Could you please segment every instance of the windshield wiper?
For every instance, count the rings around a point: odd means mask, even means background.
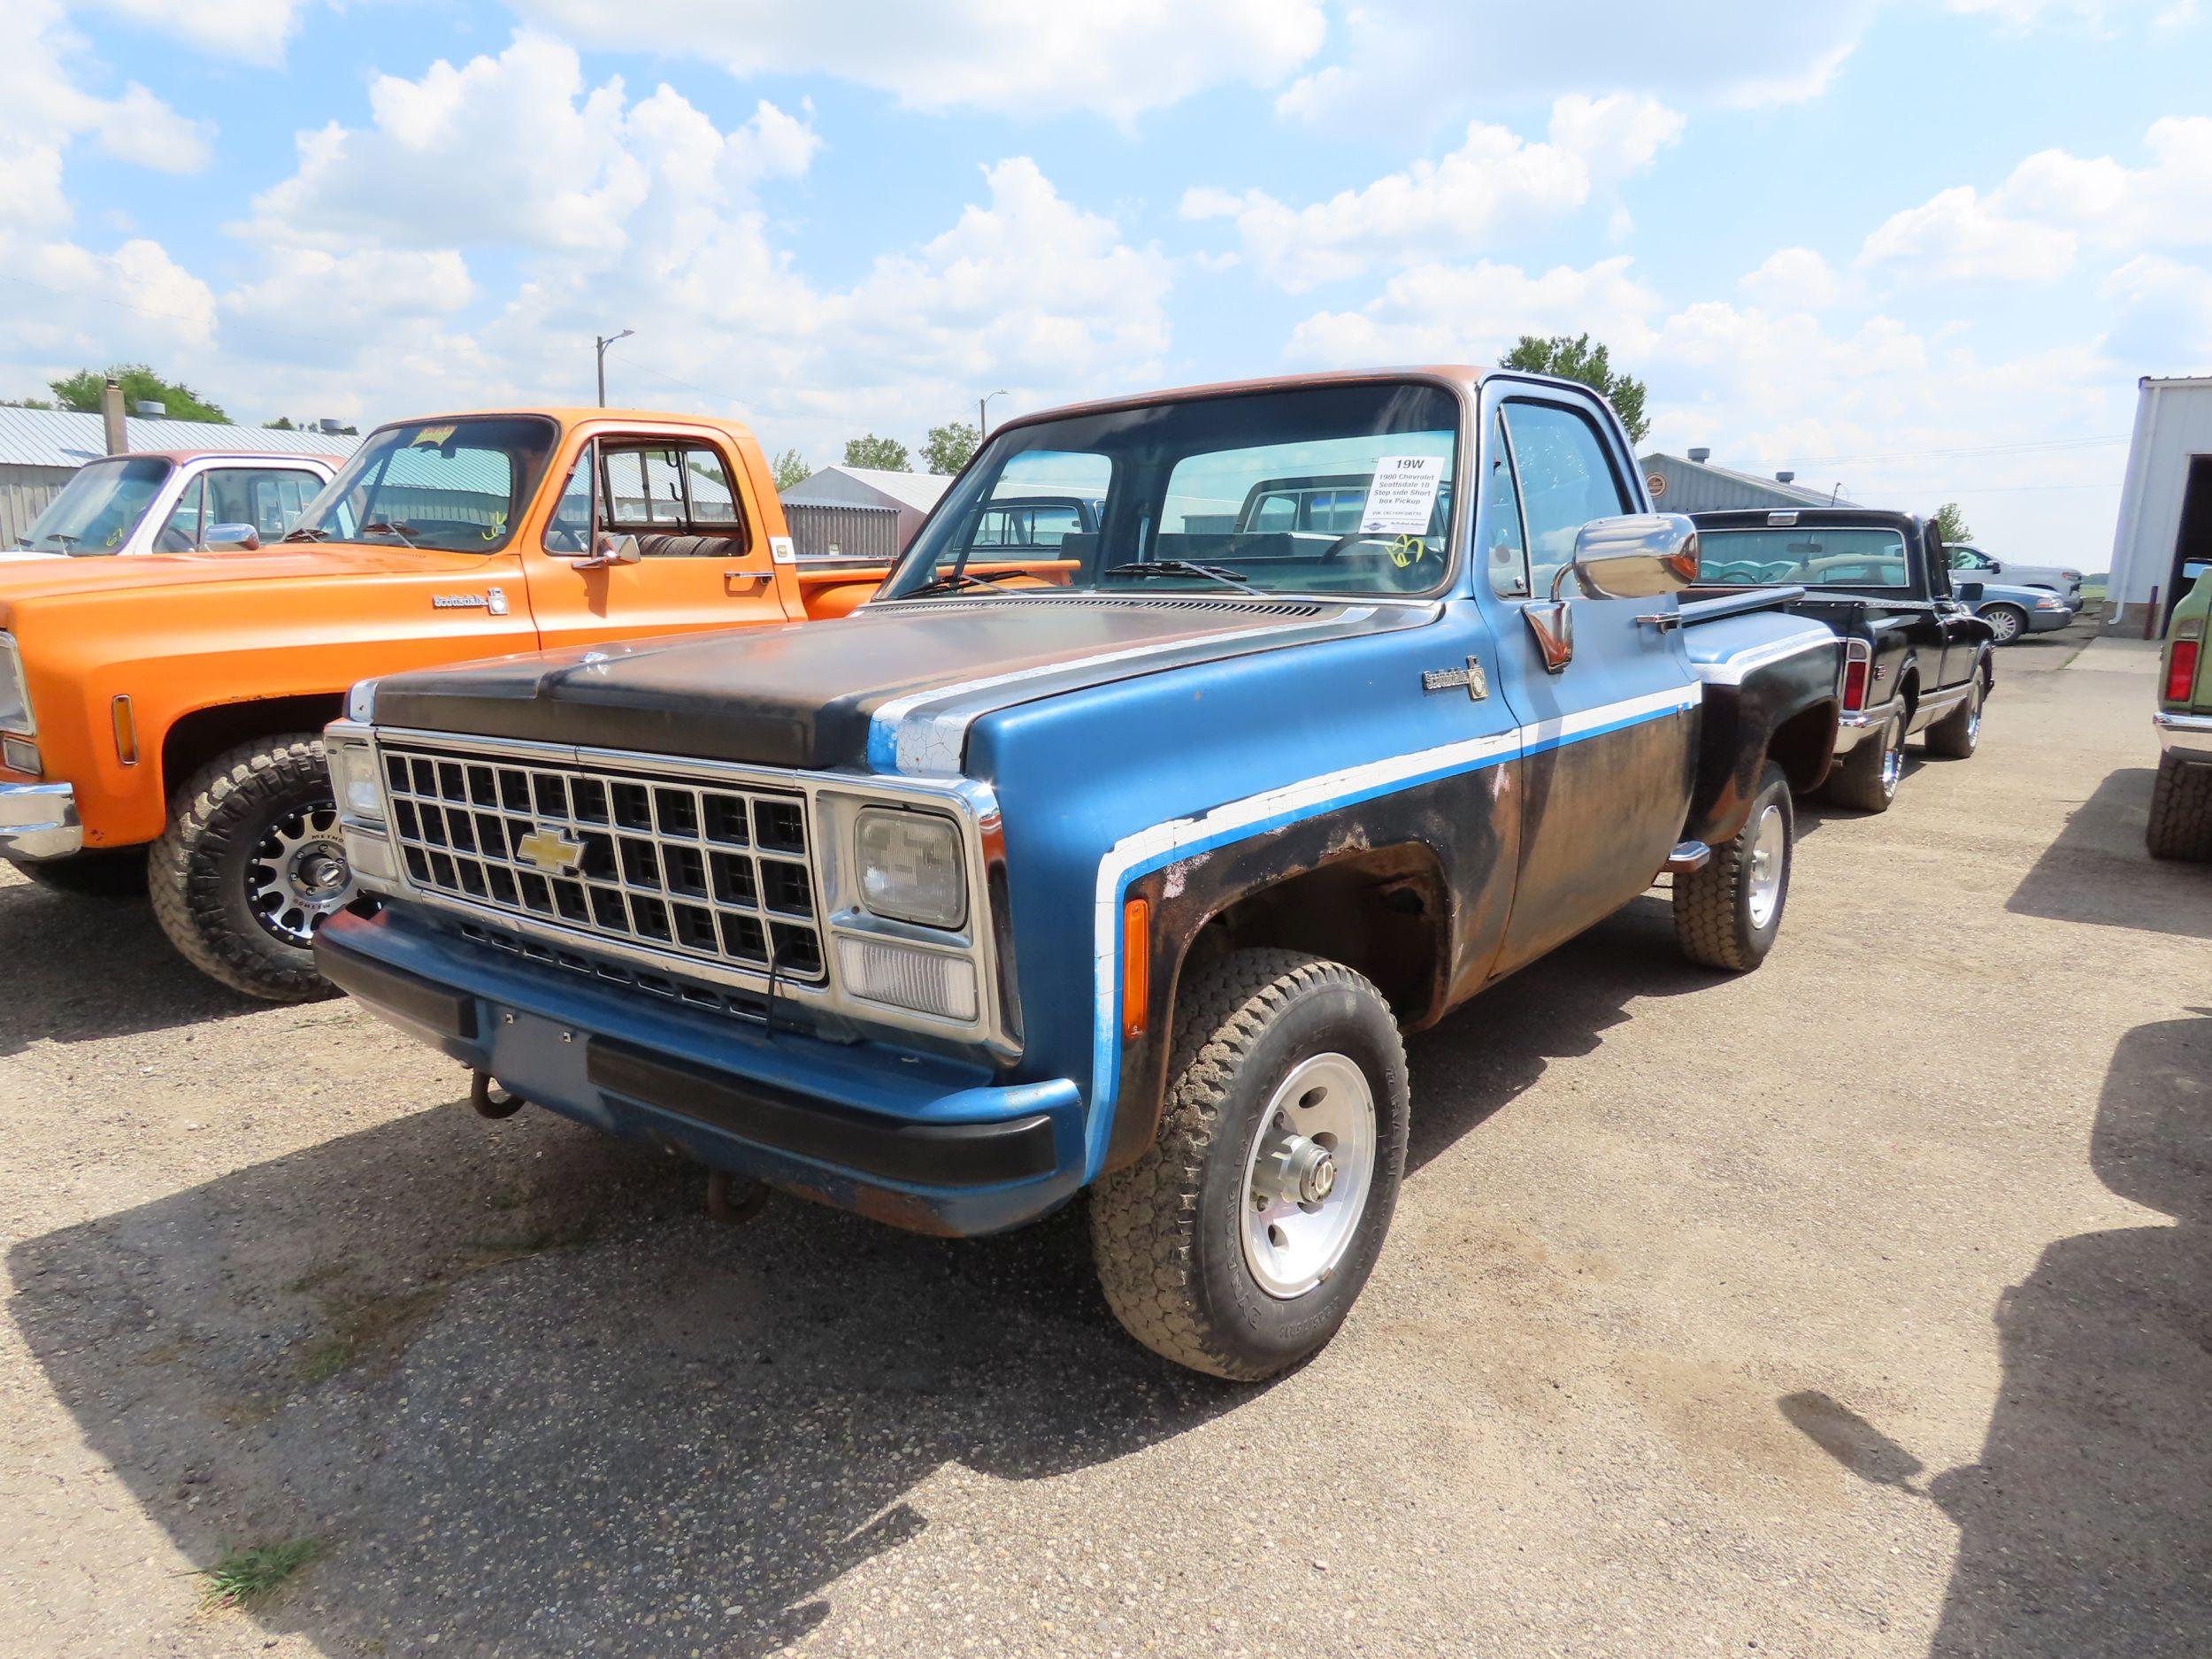
[[[373,521],[362,525],[361,529],[363,534],[386,534],[393,536],[412,550],[418,546],[397,526],[385,521]]]
[[[1260,592],[1233,570],[1181,559],[1164,559],[1121,564],[1108,567],[1101,572],[1102,576],[1140,578],[1158,575],[1197,576],[1230,586],[1243,593],[1256,595]]]
[[[973,587],[996,587],[1007,579],[1030,576],[1031,572],[1019,569],[999,572],[987,577],[956,571],[923,584],[899,597],[909,598],[933,593],[956,591]]]
[[[299,540],[319,541],[332,539],[330,532],[313,526],[299,526],[287,533],[280,540],[287,541]]]

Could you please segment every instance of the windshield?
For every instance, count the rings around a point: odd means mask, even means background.
[[[1814,528],[1792,527],[1701,531],[1699,582],[1716,586],[1803,585],[1904,589],[1910,586],[1904,538],[1894,530],[1870,527]]]
[[[955,590],[1006,579],[1010,565],[1025,579],[1094,590],[1246,588],[1271,592],[1409,595],[1438,588],[1444,580],[1460,405],[1450,390],[1428,385],[1388,383],[1326,387],[1171,402],[1022,425],[997,434],[931,517],[882,591],[885,599]]]
[[[96,460],[81,468],[19,538],[19,546],[28,549],[86,556],[111,554],[128,538],[173,468],[172,462],[156,457],[140,457]]]
[[[454,551],[491,552],[506,545],[557,436],[554,423],[541,417],[476,417],[383,427],[374,432],[303,512],[287,539],[379,541]]]

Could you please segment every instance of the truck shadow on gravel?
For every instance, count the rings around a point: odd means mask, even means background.
[[[927,1483],[1050,1478],[1129,1455],[1261,1397],[1169,1367],[1121,1334],[1094,1284],[1080,1208],[995,1240],[933,1241],[780,1197],[749,1228],[705,1220],[698,1172],[535,1111],[489,1125],[457,1103],[390,1122],[15,1248],[12,1315],[88,1443],[196,1565],[238,1544],[316,1538],[325,1554],[260,1619],[334,1650],[542,1655],[628,1638],[641,1651],[747,1655],[776,1650],[822,1620],[833,1582],[929,1527]],[[1677,956],[1665,904],[1645,899],[1414,1041],[1416,1168],[1517,1097],[1554,1059],[1587,1052],[1633,1000],[1724,983]]]
[[[0,1056],[15,1054],[37,1040],[69,1042],[176,1027],[255,1011],[255,1005],[204,977],[184,962],[161,932],[144,898],[83,897],[55,893],[20,879],[0,882],[0,964],[32,965],[35,972],[14,973],[0,1005]]]
[[[1816,1393],[1786,1397],[1782,1413],[1860,1478],[1932,1499],[1960,1529],[1959,1552],[1931,1648],[1931,1659],[2197,1659],[2212,1628],[2212,1443],[2203,1432],[2203,1403],[2212,1396],[2212,1009],[2191,1018],[2140,1025],[2118,1045],[2108,1071],[2089,1148],[2093,1171],[2119,1196],[2173,1217],[2172,1223],[2084,1233],[2047,1246],[2024,1281],[2004,1293],[1996,1310],[2003,1375],[1979,1460],[1916,1486],[1920,1461],[1847,1407]]]
[[[2131,766],[2114,771],[2076,810],[2006,902],[2008,912],[2197,938],[2212,938],[2212,884],[2202,867],[2152,860],[2146,849],[2145,834],[2154,771]]]

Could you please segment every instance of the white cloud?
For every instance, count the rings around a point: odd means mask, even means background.
[[[1984,198],[1970,186],[1945,189],[1922,205],[1897,212],[1867,237],[1858,260],[1863,266],[1897,263],[1902,275],[1921,280],[2046,281],[2064,274],[2073,265],[2078,238],[2068,229],[2008,216],[1994,202]]]
[[[909,108],[931,111],[965,107],[1039,119],[1082,109],[1123,121],[1217,85],[1275,85],[1317,51],[1325,32],[1320,0],[1064,0],[1041,6],[1024,0],[949,0],[927,6],[907,0],[856,0],[842,4],[794,5],[787,0],[662,0],[641,38],[638,7],[623,0],[510,0],[521,12],[572,39],[613,49],[682,50],[739,74],[824,73],[888,92]]]
[[[1818,251],[1800,246],[1780,249],[1739,280],[1739,287],[1754,303],[1770,311],[1824,311],[1841,302],[1850,291],[1847,284],[1835,273]]]
[[[2099,296],[2115,307],[2112,326],[2107,338],[2107,349],[2124,364],[2152,374],[2203,371],[2212,367],[2212,270],[2159,255],[2144,254],[2129,260],[2108,275],[2099,287]]]
[[[1500,236],[1578,209],[1600,188],[1646,167],[1682,131],[1683,117],[1650,100],[1622,95],[1598,99],[1573,94],[1555,102],[1548,141],[1528,142],[1502,127],[1471,122],[1462,144],[1438,160],[1417,159],[1407,169],[1300,209],[1288,206],[1260,189],[1238,195],[1203,186],[1187,192],[1180,207],[1186,219],[1233,219],[1246,254],[1257,269],[1292,292],[1362,273],[1374,264],[1475,250]]]
[[[1425,263],[1393,276],[1375,300],[1359,311],[1316,312],[1294,327],[1285,353],[1294,364],[1319,369],[1408,361],[1494,361],[1523,334],[1591,333],[1624,359],[1646,349],[1652,337],[1650,319],[1659,308],[1658,296],[1630,274],[1631,259],[1623,255],[1582,269],[1563,265],[1532,275],[1518,266],[1482,262],[1471,266]]]
[[[91,0],[92,4],[137,26],[172,35],[208,53],[271,67],[282,63],[288,39],[296,31],[304,0]]]
[[[618,77],[588,88],[574,48],[526,30],[496,57],[479,56],[458,67],[439,59],[417,80],[381,75],[369,88],[370,125],[352,129],[335,122],[298,137],[298,171],[254,200],[256,223],[262,235],[349,248],[365,242],[428,248],[488,244],[578,250],[618,249],[657,183],[671,187],[667,211],[683,211],[681,196],[708,209],[769,178],[804,172],[818,141],[803,123],[764,102],[749,122],[726,134],[667,86],[632,106]]]

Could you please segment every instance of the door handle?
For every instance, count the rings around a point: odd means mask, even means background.
[[[770,580],[770,572],[757,571],[726,570],[723,574],[726,593],[737,593],[745,588],[763,584]]]

